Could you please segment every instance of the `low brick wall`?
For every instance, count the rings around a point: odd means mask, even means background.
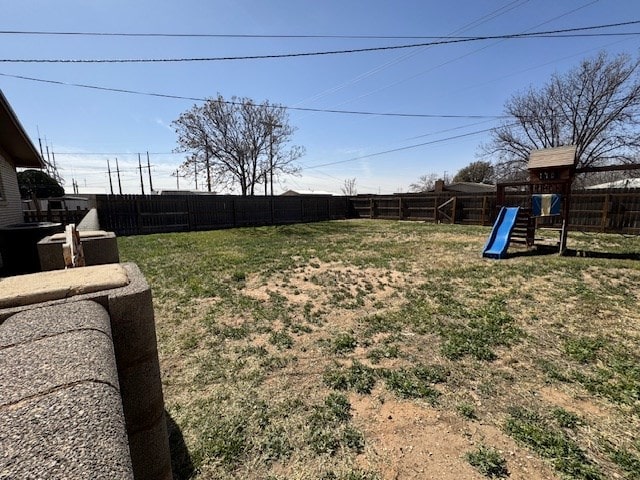
[[[172,475],[156,342],[151,292],[139,269],[133,264],[91,267],[0,279],[0,420],[0,476],[10,478],[101,478],[170,479]],[[109,275],[118,272],[115,286],[107,281],[100,285],[73,284],[80,278],[100,278],[100,274]],[[27,293],[13,297],[2,293],[18,282],[24,282]],[[40,285],[48,282],[55,286],[48,289]]]

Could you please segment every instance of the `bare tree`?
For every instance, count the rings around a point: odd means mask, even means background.
[[[173,123],[178,139],[177,151],[192,153],[181,167],[186,176],[193,176],[197,170],[205,173],[209,191],[213,183],[229,188],[238,186],[243,196],[256,194],[256,185],[267,182],[271,175],[296,173],[299,169],[294,162],[304,154],[304,147],[294,146],[287,147],[295,130],[288,122],[288,116],[284,107],[267,103],[257,104],[252,99],[232,97],[229,102],[219,95],[215,99],[211,98],[201,105],[196,105],[182,114]]]
[[[435,182],[442,178],[437,174],[432,173],[430,174],[425,174],[420,176],[417,182],[413,183],[409,185],[409,192],[420,193],[427,192],[433,190],[435,187]]]
[[[348,196],[353,196],[357,195],[356,180],[355,176],[354,178],[349,179],[345,179],[341,188],[343,195]]]
[[[496,158],[496,166],[501,177],[515,176],[525,168],[530,150],[535,149],[571,145],[577,145],[576,167],[597,166],[623,162],[635,163],[640,145],[640,79],[639,74],[640,60],[633,61],[628,55],[619,55],[611,59],[603,52],[594,57],[583,61],[579,66],[563,75],[554,75],[548,83],[540,89],[531,88],[527,93],[514,95],[505,105],[505,113],[512,117],[492,132],[492,142],[482,147],[484,152]]]
[[[491,183],[494,181],[494,168],[490,162],[486,161],[476,161],[471,163],[457,172],[453,179],[456,182]]]

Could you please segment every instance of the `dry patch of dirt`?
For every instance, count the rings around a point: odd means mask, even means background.
[[[579,397],[571,396],[565,392],[556,388],[548,387],[544,387],[539,392],[542,399],[547,402],[565,409],[581,416],[592,416],[604,418],[611,414],[591,401]]]
[[[283,296],[290,305],[299,307],[311,303],[314,307],[327,306],[333,308],[358,309],[361,316],[363,311],[378,311],[382,308],[393,308],[401,302],[396,293],[407,284],[408,274],[392,270],[373,268],[358,268],[337,262],[322,262],[317,259],[311,259],[306,265],[278,274],[267,282],[257,275],[249,276],[243,293],[253,298],[265,301],[275,294]]]
[[[362,468],[379,468],[384,480],[438,479],[443,480],[479,480],[485,478],[469,465],[465,458],[466,453],[474,450],[480,445],[488,445],[498,449],[506,460],[511,479],[534,480],[557,479],[548,466],[526,450],[522,449],[495,427],[465,420],[448,413],[415,402],[395,399],[390,397],[381,401],[382,392],[375,390],[371,396],[352,395],[350,399],[353,410],[355,423],[364,429],[369,445],[359,460]]]

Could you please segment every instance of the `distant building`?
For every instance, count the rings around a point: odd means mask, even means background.
[[[282,196],[299,196],[303,195],[310,196],[334,196],[335,194],[331,192],[324,191],[318,190],[314,191],[310,190],[288,190],[280,195]]]
[[[76,196],[66,195],[62,197],[55,197],[36,199],[40,211],[55,210],[86,210],[89,206],[89,199],[84,196]],[[37,210],[36,205],[34,205],[34,200],[30,199],[21,201],[23,210]]]
[[[445,185],[444,180],[437,180],[433,192],[441,192],[445,191],[449,192],[466,193],[492,193],[496,192],[496,186],[491,184],[468,182],[455,182]]]
[[[213,191],[212,192],[196,190],[185,190],[165,189],[153,190],[152,193],[154,195],[160,195],[164,196],[171,195],[217,195],[217,192]]]
[[[636,189],[636,188],[640,189],[640,178],[629,178],[616,181],[608,182],[600,184],[587,187],[585,188],[588,189]]]

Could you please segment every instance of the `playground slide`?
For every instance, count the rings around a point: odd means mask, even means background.
[[[515,225],[518,213],[520,207],[502,207],[496,220],[490,235],[485,245],[482,253],[483,257],[498,259],[502,259],[506,257],[506,253],[509,245],[511,234]]]

